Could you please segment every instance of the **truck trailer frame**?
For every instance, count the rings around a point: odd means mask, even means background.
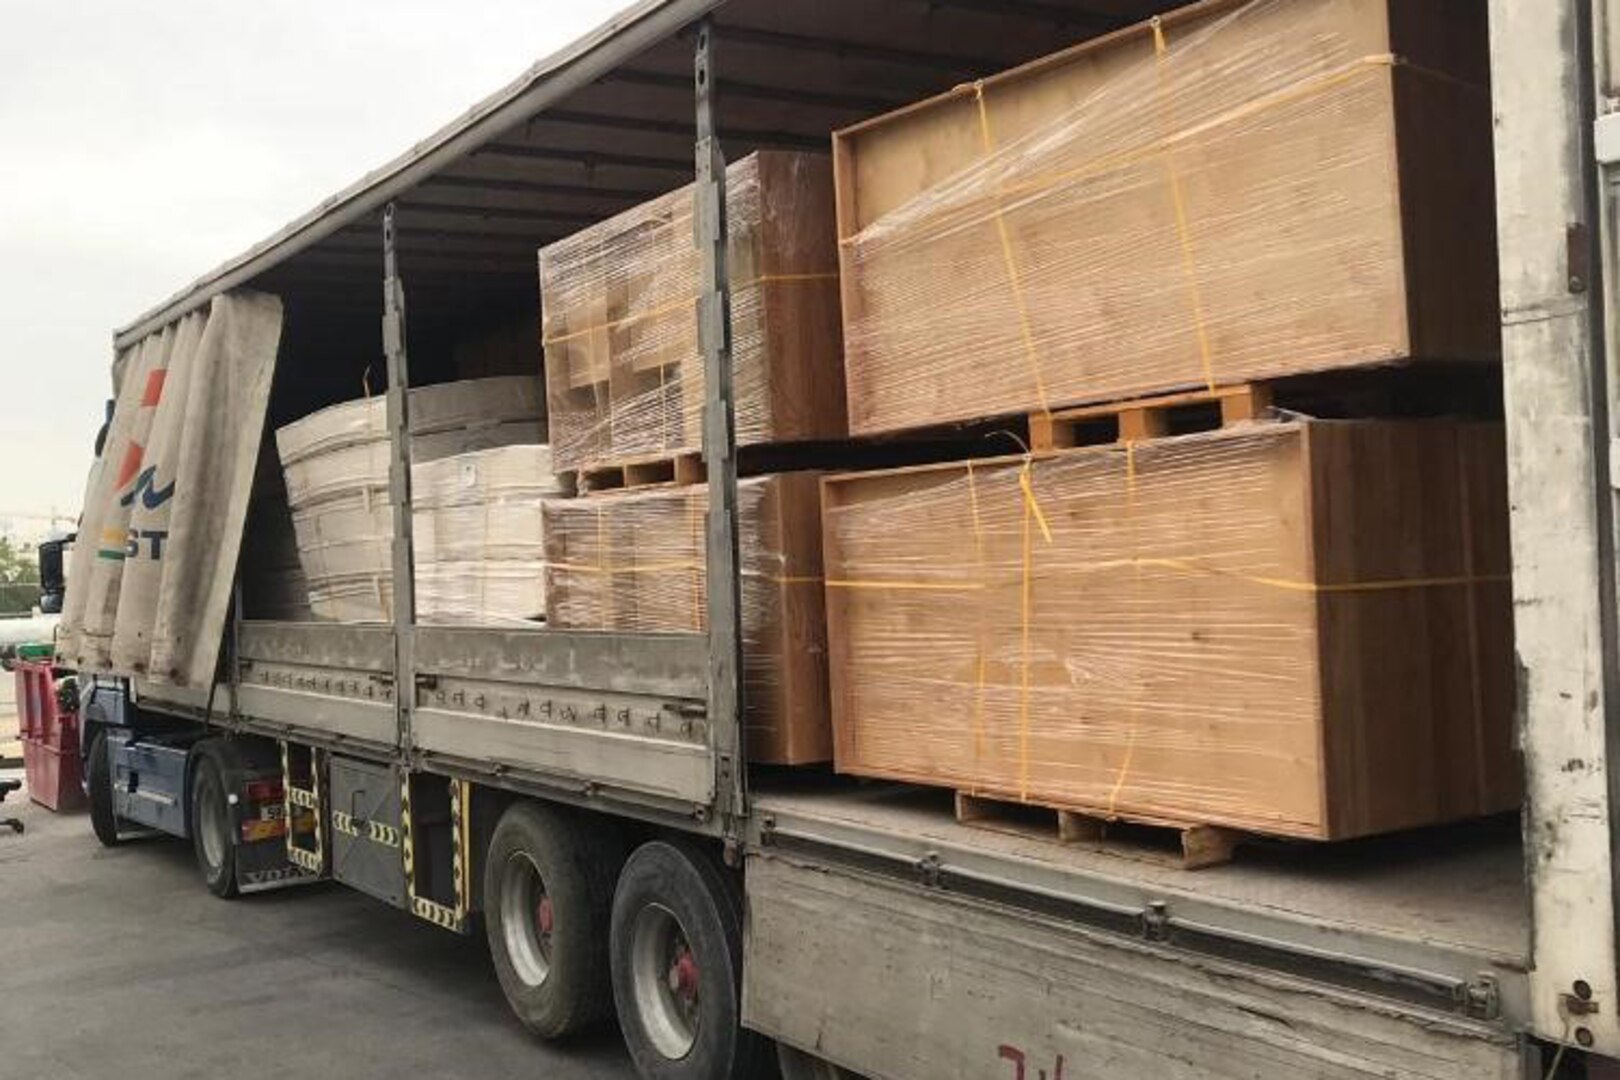
[[[643,0],[418,146],[116,333],[125,349],[224,292],[248,286],[284,294],[294,321],[318,294],[344,297],[332,325],[377,327],[387,361],[395,616],[392,626],[245,620],[237,594],[217,686],[200,692],[103,676],[87,679],[84,741],[111,797],[112,835],[135,825],[194,837],[209,885],[221,893],[332,877],[457,932],[499,916],[509,885],[489,864],[520,826],[600,837],[605,875],[641,858],[682,859],[709,892],[718,923],[737,922],[739,957],[718,960],[737,987],[723,1073],[698,1071],[702,1048],[679,1055],[682,1014],[628,968],[611,988],[645,1076],[757,1075],[760,1035],[780,1043],[789,1073],[919,1080],[941,1076],[1528,1076],[1581,1053],[1620,1056],[1614,860],[1616,617],[1613,462],[1614,166],[1620,159],[1613,72],[1620,46],[1611,0],[1490,3],[1521,736],[1528,794],[1522,834],[1486,824],[1246,861],[1196,874],[957,824],[927,792],[749,771],[743,755],[723,140],[739,148],[825,146],[813,133],[1129,21],[1077,3],[891,0],[855,33],[853,0],[791,11],[781,0]],[[501,286],[522,274],[508,251],[656,193],[647,177],[696,180],[709,505],[706,636],[418,626],[412,596],[407,286],[487,264]],[[543,1035],[566,1030],[513,989],[520,941],[496,962],[518,1015]],[[474,303],[441,280],[418,293],[432,310]],[[839,65],[870,73],[873,93],[837,82]],[[995,48],[973,40],[992,15],[1008,28]],[[673,941],[695,957],[701,935],[683,923]],[[590,202],[594,210],[559,212],[549,200]],[[910,36],[935,15],[936,37]]]

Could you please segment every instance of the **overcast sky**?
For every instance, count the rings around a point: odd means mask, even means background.
[[[34,532],[45,523],[23,515],[76,514],[109,381],[111,331],[441,126],[540,58],[605,20],[628,0],[279,0],[256,3],[226,0],[0,0],[0,353],[0,531]]]

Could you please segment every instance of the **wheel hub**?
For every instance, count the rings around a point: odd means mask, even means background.
[[[552,934],[554,927],[554,913],[551,899],[549,895],[544,895],[539,901],[536,912],[536,923],[541,934],[548,937]]]
[[[682,945],[668,971],[668,984],[671,991],[689,1002],[695,1002],[698,996],[699,974],[698,966],[689,947]]]
[[[550,975],[553,932],[556,926],[552,899],[537,865],[528,853],[519,851],[510,856],[503,871],[497,901],[500,907],[503,945],[516,975],[526,985],[536,987],[542,985]]]
[[[681,921],[666,907],[653,902],[637,912],[630,932],[631,978],[638,1016],[653,1048],[667,1060],[680,1060],[691,1052],[703,1023],[703,1004],[700,991],[701,968]]]

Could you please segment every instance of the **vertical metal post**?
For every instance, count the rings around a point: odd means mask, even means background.
[[[414,643],[414,563],[409,424],[409,377],[405,327],[405,297],[397,265],[395,245],[395,207],[391,202],[383,213],[384,288],[383,339],[387,370],[386,416],[390,442],[389,493],[392,512],[392,602],[395,646],[394,693],[399,750],[408,757],[412,746],[411,725],[415,686]]]
[[[1491,0],[1490,9],[1506,416],[1511,504],[1515,646],[1519,665],[1520,732],[1526,773],[1525,851],[1531,897],[1533,1033],[1612,1055],[1620,1054],[1620,982],[1617,978],[1615,815],[1616,706],[1613,514],[1603,308],[1614,303],[1603,287],[1606,270],[1591,248],[1602,216],[1595,208],[1590,0]]]
[[[242,610],[243,588],[240,569],[233,580],[230,616],[230,637],[228,645],[227,687],[228,693],[228,715],[233,722],[240,717],[239,703],[240,669],[241,662],[240,641],[243,616]]]
[[[716,131],[711,25],[705,20],[698,29],[695,54],[696,135],[695,237],[700,253],[699,337],[704,359],[705,388],[703,449],[707,472],[708,506],[706,540],[707,615],[709,662],[708,716],[717,769],[717,810],[728,838],[735,838],[741,818],[746,814],[746,782],[742,722],[740,578],[738,572],[737,491],[726,202],[726,164]]]

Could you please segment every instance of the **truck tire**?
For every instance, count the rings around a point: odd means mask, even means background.
[[[528,1030],[545,1039],[557,1039],[607,1019],[613,1009],[607,954],[613,883],[623,860],[623,848],[615,826],[535,803],[519,802],[507,808],[493,831],[484,864],[484,922],[491,955],[500,984],[513,1011]]]
[[[641,846],[628,858],[614,897],[611,942],[614,998],[625,1042],[643,1080],[750,1080],[775,1074],[771,1042],[741,1027],[742,903],[737,887],[705,852],[680,842],[652,841]]]
[[[98,730],[92,738],[87,758],[86,777],[90,819],[95,836],[103,846],[112,847],[121,843],[117,818],[113,809],[112,778],[105,732]]]
[[[194,757],[190,793],[190,825],[195,855],[206,886],[216,896],[226,899],[237,897],[235,833],[223,770],[218,759],[204,750]]]
[[[864,1080],[857,1075],[809,1054],[779,1042],[777,1046],[781,1080]]]

